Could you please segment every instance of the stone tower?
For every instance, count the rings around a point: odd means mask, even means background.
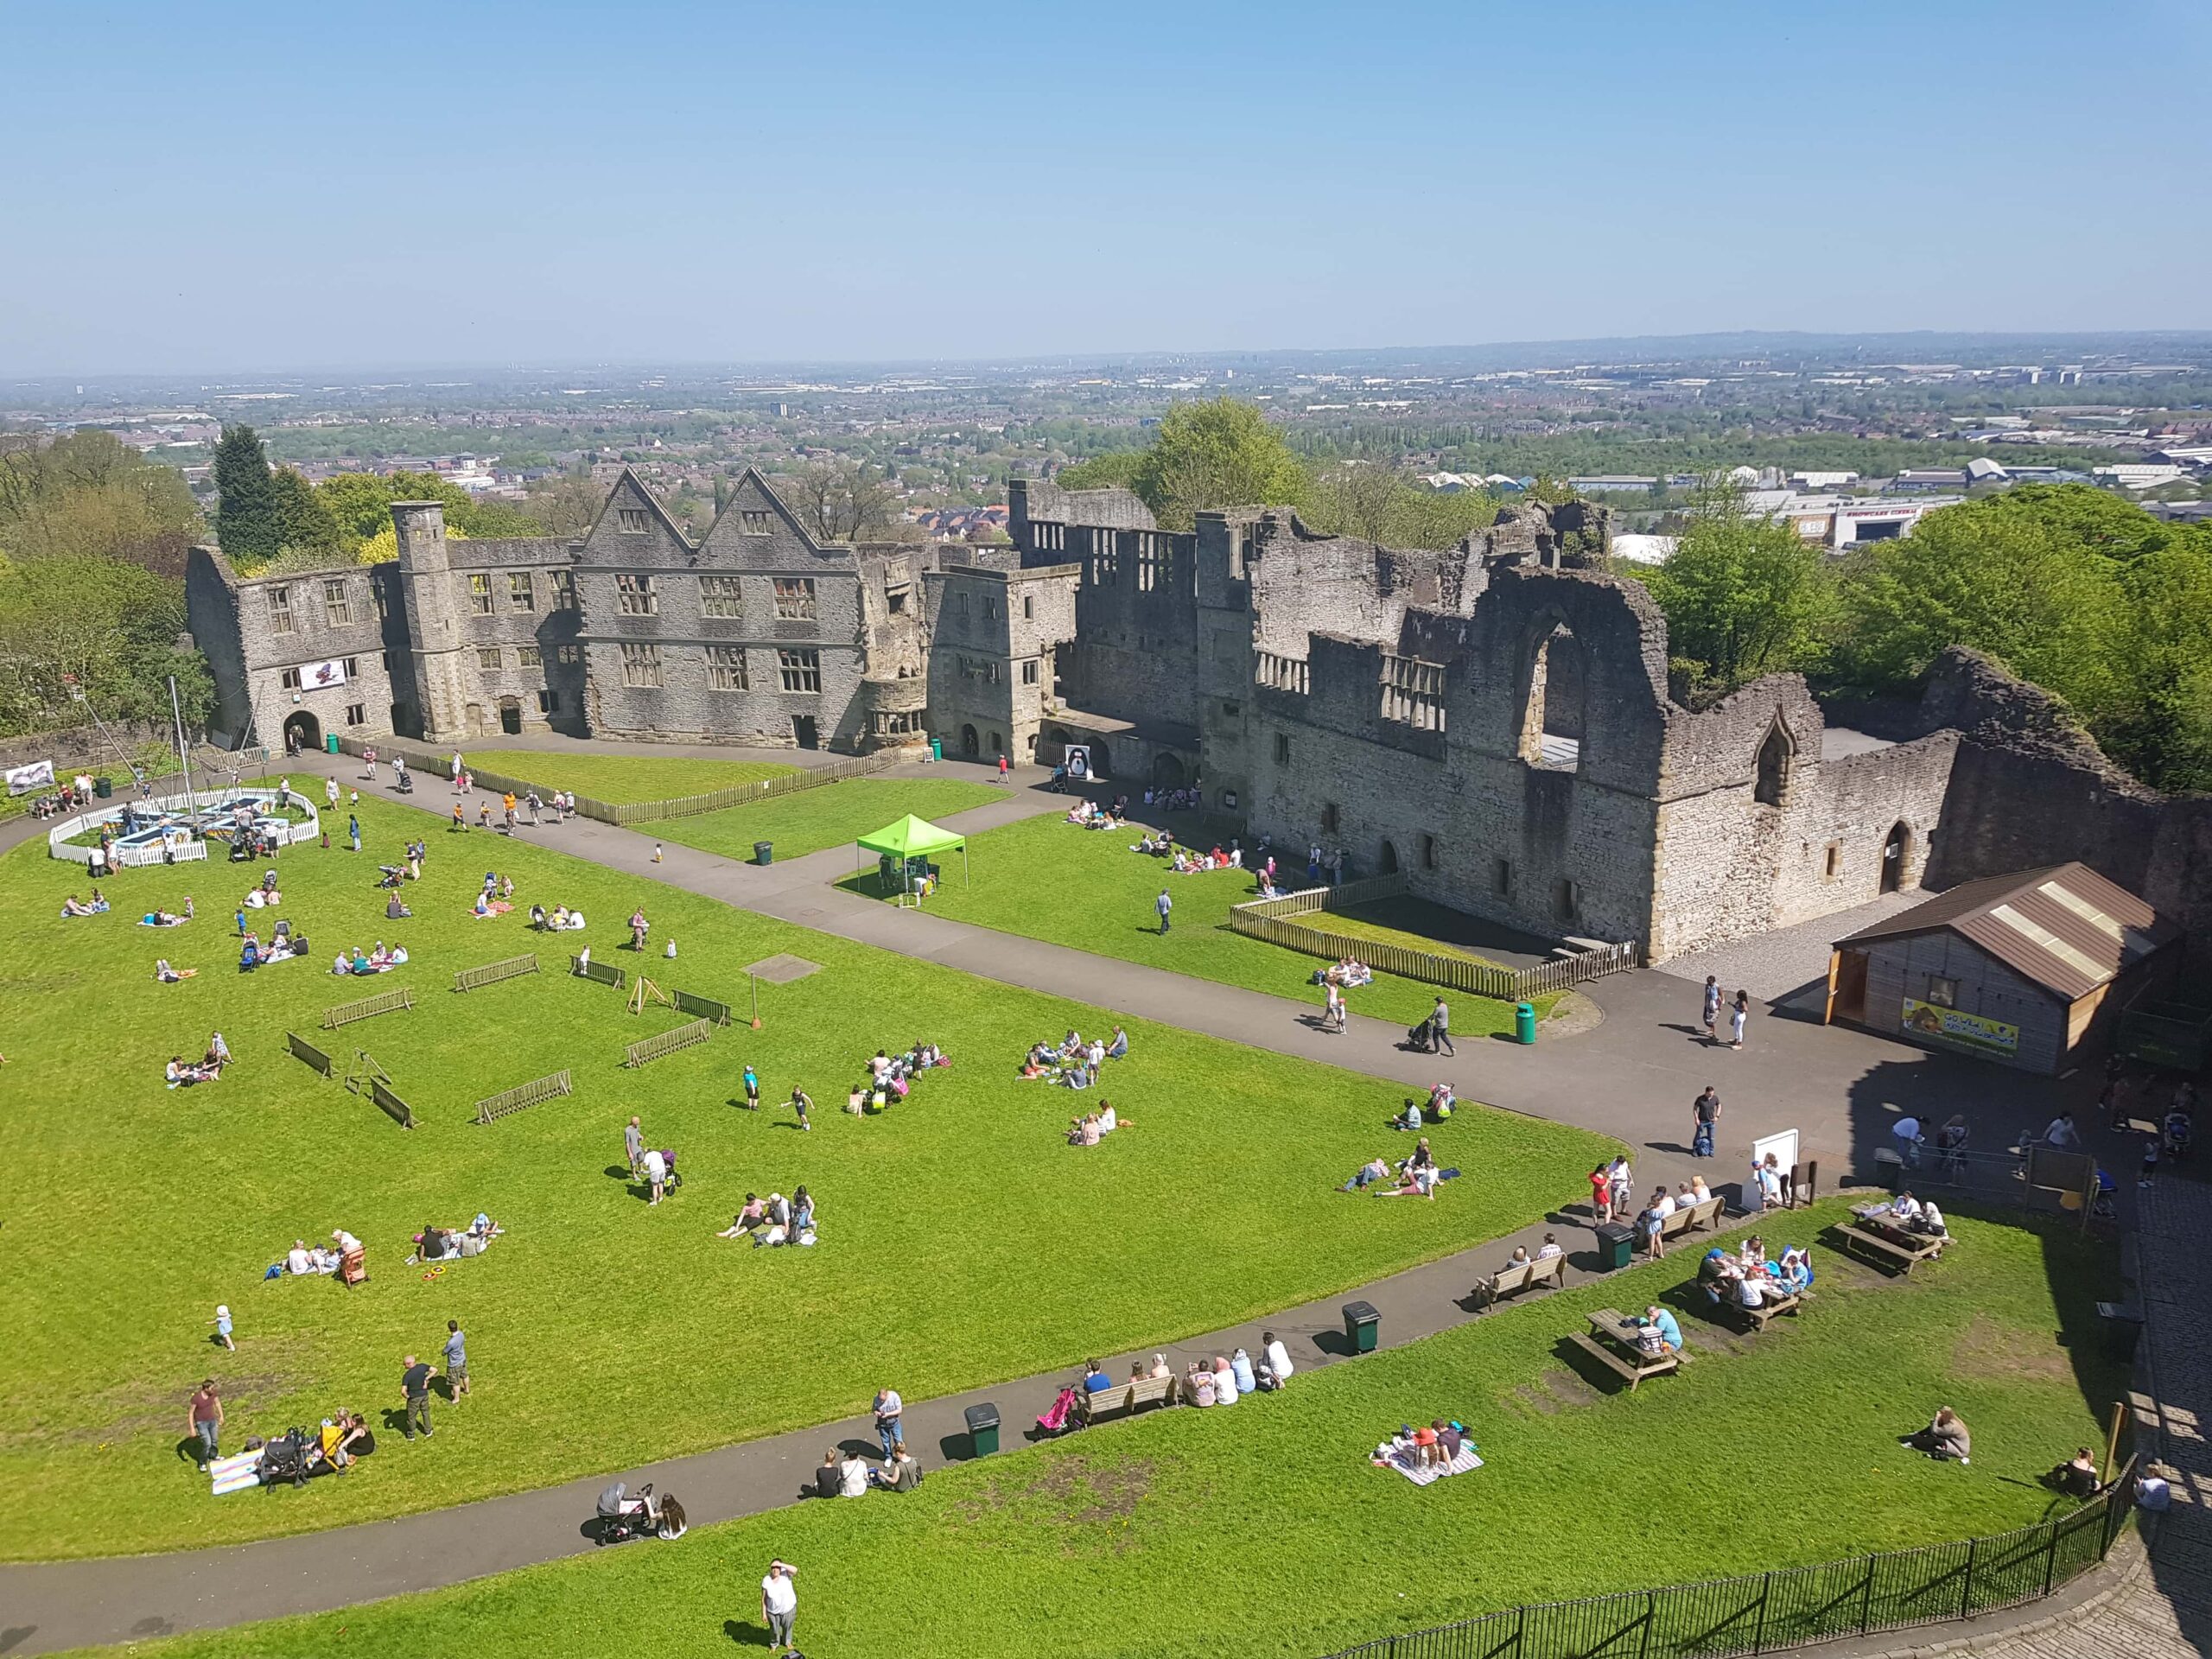
[[[435,502],[394,502],[392,506],[414,681],[423,740],[435,742],[450,741],[481,734],[484,720],[474,666],[458,623],[458,604],[448,556],[442,505]]]

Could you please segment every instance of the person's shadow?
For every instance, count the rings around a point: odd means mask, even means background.
[[[175,1448],[176,1456],[181,1460],[197,1465],[200,1460],[200,1442],[197,1435],[185,1437],[177,1443]]]
[[[727,1638],[736,1644],[772,1649],[772,1639],[766,1627],[733,1618],[724,1620],[723,1629]]]

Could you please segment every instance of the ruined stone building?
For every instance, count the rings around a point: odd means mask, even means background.
[[[1602,572],[1603,509],[1523,506],[1446,551],[1408,551],[1311,531],[1287,510],[1201,512],[1192,532],[1164,532],[1133,494],[1012,482],[1009,548],[820,543],[752,472],[696,544],[626,472],[582,537],[479,541],[448,537],[436,505],[396,505],[397,562],[242,580],[215,551],[195,549],[187,576],[190,622],[218,684],[217,737],[236,742],[398,734],[442,744],[503,731],[861,752],[942,741],[948,754],[1050,763],[1082,741],[1099,773],[1124,787],[1200,785],[1206,809],[1302,856],[1313,842],[1344,851],[1350,875],[1402,872],[1417,894],[1548,937],[1637,940],[1654,960],[1844,910],[1883,893],[2078,858],[2195,926],[2212,918],[2212,815],[2201,799],[2168,801],[2112,768],[2048,697],[1964,652],[1945,658],[1918,704],[1830,713],[1795,675],[1771,676],[1695,709],[1669,696],[1665,623],[1643,588]]]

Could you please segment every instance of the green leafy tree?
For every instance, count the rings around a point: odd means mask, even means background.
[[[579,537],[591,527],[606,499],[607,489],[593,479],[586,468],[535,481],[518,511],[537,527],[528,533]]]
[[[2166,547],[2127,563],[2119,579],[2129,610],[2123,649],[2116,652],[2119,680],[2110,709],[2100,711],[2094,729],[2108,753],[2145,780],[2168,790],[2212,790],[2212,527],[2201,525],[2175,537]]]
[[[1302,505],[1311,485],[1305,467],[1255,405],[1224,397],[1205,402],[1176,404],[1162,420],[1157,436],[1135,470],[1131,486],[1165,529],[1187,531],[1193,527],[1197,511],[1244,505]]]
[[[468,538],[538,537],[550,533],[544,524],[524,508],[510,503],[480,501],[449,480],[433,474],[401,472],[387,474],[353,473],[338,474],[316,486],[316,496],[340,527],[345,547],[357,552],[361,543],[388,535],[392,530],[391,509],[392,503],[435,501],[443,506],[448,530]]]
[[[1642,577],[1666,616],[1673,667],[1693,690],[1732,690],[1766,673],[1810,669],[1821,662],[1834,594],[1821,552],[1786,524],[1745,514],[1741,496],[1732,490],[1714,489],[1701,501],[1667,563]]]
[[[341,556],[346,541],[337,519],[299,471],[287,467],[275,470],[272,478],[274,505],[280,551],[322,558]]]
[[[175,467],[151,462],[107,431],[88,429],[49,440],[33,433],[0,437],[0,552],[24,560],[60,556],[96,556],[127,560],[171,576],[181,576],[188,545],[205,530],[188,486]]]
[[[198,720],[212,705],[212,681],[200,654],[176,646],[186,622],[182,584],[128,561],[90,556],[60,555],[22,562],[0,560],[0,733],[14,734],[79,724],[85,714],[70,696],[71,677],[105,719],[168,721],[168,676],[175,675],[187,719]]]
[[[219,494],[216,531],[224,553],[237,565],[245,569],[271,559],[283,545],[276,507],[276,486],[259,437],[249,425],[224,426],[213,460],[213,477]]]
[[[1052,481],[1066,490],[1085,490],[1111,487],[1132,489],[1146,453],[1139,448],[1109,452],[1063,467]]]

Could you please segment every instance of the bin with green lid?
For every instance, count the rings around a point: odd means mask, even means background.
[[[995,1454],[999,1450],[1001,1421],[999,1409],[993,1402],[985,1402],[965,1408],[964,1418],[972,1458]]]
[[[1356,1353],[1369,1353],[1376,1351],[1379,1339],[1379,1312],[1372,1304],[1363,1300],[1356,1300],[1344,1305],[1342,1311],[1346,1338]]]
[[[1609,1270],[1626,1268],[1630,1263],[1634,1235],[1630,1227],[1616,1223],[1606,1223],[1594,1228],[1601,1269]]]
[[[1526,1001],[1516,1003],[1514,1011],[1515,1027],[1515,1041],[1523,1045],[1533,1045],[1536,1039],[1536,1020],[1533,1005]]]

